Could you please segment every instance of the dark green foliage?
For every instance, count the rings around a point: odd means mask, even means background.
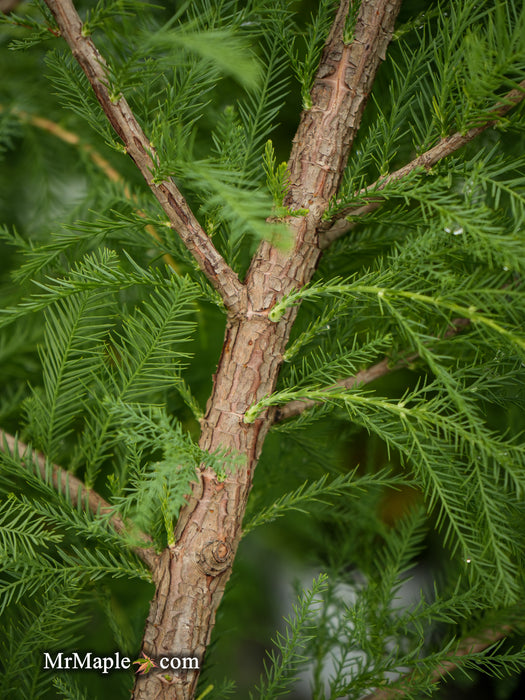
[[[311,398],[317,406],[273,427],[257,469],[239,555],[214,634],[199,692],[202,698],[357,698],[389,682],[417,699],[435,691],[432,673],[446,662],[495,677],[521,673],[525,659],[518,639],[464,655],[460,639],[508,626],[523,630],[525,456],[523,443],[525,336],[523,102],[472,142],[428,170],[419,169],[381,189],[381,205],[326,251],[312,284],[291,293],[271,311],[275,321],[292,305],[301,304],[276,391],[251,407],[245,417],[253,421],[263,408]],[[115,533],[108,515],[90,513],[51,486],[53,461],[102,494],[120,515],[151,536],[158,551],[173,541],[173,529],[199,463],[213,467],[220,478],[243,465],[236,455],[203,453],[198,444],[199,425],[220,354],[225,311],[129,160],[42,2],[24,3],[2,21],[0,47],[0,427],[32,446],[28,452],[0,450],[0,609],[2,613],[0,697],[5,698],[127,698],[132,676],[60,675],[41,671],[41,650],[88,648],[137,654],[151,590],[149,573],[134,552],[139,538]],[[336,6],[334,2],[204,0],[156,4],[83,0],[75,4],[110,67],[108,78],[114,97],[124,94],[160,158],[154,178],[173,176],[213,242],[242,278],[258,242],[272,235],[287,243],[285,227],[266,218],[287,216],[285,163],[301,106],[311,107],[310,89]],[[340,190],[325,216],[330,220],[374,195],[372,184],[451,134],[491,120],[490,110],[525,77],[525,13],[519,1],[467,0],[434,3],[406,0],[386,60],[379,72]],[[392,371],[368,385],[349,389],[334,384],[386,358]],[[298,601],[291,616],[275,593],[292,568],[299,578]],[[43,476],[32,449],[44,453],[49,463]],[[354,32],[355,11],[347,22],[347,40]],[[271,634],[284,613],[288,623]]]

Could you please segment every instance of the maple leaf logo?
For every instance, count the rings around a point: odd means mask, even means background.
[[[147,673],[154,667],[159,667],[148,655],[143,652],[142,657],[133,662],[133,664],[139,664],[138,668],[137,668],[136,672],[142,675]]]

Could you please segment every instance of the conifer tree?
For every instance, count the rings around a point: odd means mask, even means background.
[[[155,4],[134,0],[2,2],[0,107],[1,185],[0,424],[1,698],[131,697],[136,700],[243,697],[273,699],[290,694],[300,677],[311,698],[418,698],[438,692],[450,674],[486,674],[497,687],[498,697],[509,697],[525,664],[523,634],[525,452],[522,438],[525,299],[520,277],[525,266],[523,120],[525,88],[525,10],[519,0],[316,0],[201,0]],[[252,595],[242,569],[250,551],[271,547],[315,573],[297,591],[296,603],[272,637],[261,677],[242,681],[233,666],[223,669],[228,625],[245,625]],[[106,676],[45,669],[42,654],[88,650],[132,655],[139,667]],[[407,582],[417,570],[418,600],[406,600]],[[192,660],[190,666],[158,668],[161,658]],[[261,556],[259,576],[268,575]]]

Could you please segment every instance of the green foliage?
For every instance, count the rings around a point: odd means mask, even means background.
[[[270,140],[266,143],[264,155],[264,165],[267,178],[267,184],[274,202],[274,208],[283,209],[283,201],[287,193],[289,186],[286,161],[276,166],[276,161],[274,147]]]
[[[35,698],[46,697],[48,682],[41,668],[41,658],[33,652],[35,648],[58,649],[62,646],[74,645],[78,639],[78,629],[85,621],[79,610],[82,602],[78,584],[64,581],[58,583],[51,583],[37,604],[29,605],[25,604],[17,606],[16,613],[5,614],[1,648],[1,652],[4,662],[2,678],[0,682],[0,691],[5,698],[19,696]]]
[[[107,303],[107,296],[104,292],[86,293],[65,299],[63,303],[54,305],[47,313],[44,342],[46,350],[41,352],[44,391],[34,391],[26,407],[30,420],[29,431],[35,442],[51,460],[58,459],[61,444],[71,431],[70,427],[84,399],[84,393],[80,387],[85,386],[94,373],[99,372],[103,362],[103,339],[109,328],[108,317],[112,312]]]
[[[316,481],[311,483],[305,482],[292,492],[286,493],[269,506],[259,508],[255,516],[243,525],[243,536],[255,528],[283,516],[291,510],[308,514],[314,504],[329,504],[330,500],[343,494],[358,497],[369,486],[375,487],[384,486],[395,487],[396,483],[405,481],[394,476],[377,474],[369,476],[356,477],[355,471],[348,474],[342,474],[329,481],[327,473]]]
[[[488,634],[485,650],[465,652],[461,640],[508,628],[522,630],[525,470],[523,364],[525,360],[523,106],[517,106],[466,146],[431,167],[387,183],[385,177],[446,137],[495,119],[491,110],[525,78],[525,9],[515,0],[424,1],[403,2],[399,24],[375,83],[339,192],[325,214],[326,226],[350,212],[351,231],[325,251],[313,282],[276,301],[269,315],[274,322],[298,311],[276,388],[251,406],[243,421],[255,421],[262,412],[297,400],[314,404],[298,416],[275,424],[266,440],[250,497],[243,538],[196,697],[278,698],[309,684],[305,698],[356,698],[388,686],[416,699],[436,692],[436,671],[448,663],[470,675],[474,691],[477,674],[516,675],[525,667],[520,641],[499,643]],[[219,356],[225,321],[225,308],[134,168],[41,0],[1,18],[0,150],[0,426],[32,446],[22,452],[3,441],[0,457],[0,609],[2,613],[0,697],[13,698],[127,697],[132,677],[56,676],[42,670],[41,650],[105,647],[138,654],[152,577],[136,555],[146,533],[158,551],[175,544],[175,526],[199,468],[213,469],[219,483],[244,466],[238,455],[203,451],[198,444],[199,427]],[[307,215],[284,207],[290,184],[285,164],[300,110],[312,108],[310,91],[336,6],[333,1],[213,0],[154,4],[133,0],[74,0],[106,62],[112,98],[125,97],[158,156],[152,177],[156,183],[172,176],[214,244],[242,280],[258,241],[289,244],[286,217]],[[102,494],[114,510],[98,514],[73,501],[70,484],[55,488],[54,463]],[[280,606],[276,593],[292,568],[301,580],[292,614]],[[352,41],[360,2],[354,2],[345,27],[345,41]],[[113,513],[130,523],[126,535],[114,531]],[[371,200],[381,205],[371,214],[354,213]],[[259,662],[276,626],[265,669]],[[367,384],[343,381],[357,375]]]
[[[149,38],[150,47],[163,49],[174,50],[180,47],[199,56],[204,60],[212,62],[225,73],[230,75],[246,87],[253,87],[257,85],[260,73],[258,65],[250,51],[248,43],[232,32],[224,29],[203,30],[199,28],[195,31],[186,30],[181,31],[160,30]]]
[[[239,466],[232,457],[217,453],[212,454],[202,451],[162,409],[154,406],[142,408],[120,400],[110,404],[109,412],[113,421],[120,425],[119,438],[124,440],[127,450],[128,471],[127,483],[122,496],[116,489],[114,501],[123,515],[131,515],[135,523],[144,530],[154,534],[159,545],[174,544],[173,536],[175,523],[180,509],[185,503],[185,498],[190,491],[190,486],[196,477],[196,472],[201,464],[214,468],[220,481],[224,479],[228,471]],[[147,459],[148,453],[153,454],[161,450],[162,459],[154,462]],[[121,486],[116,481],[114,486]]]
[[[42,671],[40,650],[69,648],[76,643],[89,617],[86,612],[97,581],[102,579],[139,578],[148,581],[149,577],[144,568],[138,566],[130,550],[134,543],[119,536],[108,526],[107,517],[96,516],[72,505],[68,488],[62,494],[53,486],[53,471],[49,463],[42,475],[30,452],[21,456],[16,449],[11,453],[7,448],[1,454],[1,491],[8,495],[2,506],[2,556],[0,583],[4,629],[2,640],[3,671],[1,685],[3,696],[45,697],[51,678]],[[23,484],[24,492],[17,496],[13,490],[20,491]]]
[[[27,49],[51,38],[58,35],[58,28],[46,6],[41,2],[36,2],[37,12],[40,16],[36,19],[29,14],[22,16],[13,13],[0,15],[0,25],[6,25],[11,28],[22,27],[26,29],[32,29],[31,33],[25,31],[22,39],[12,39],[7,46],[10,50],[15,51]]]
[[[70,52],[54,50],[46,55],[46,65],[51,82],[63,104],[84,120],[109,145],[118,151],[122,148],[115,138],[110,126],[99,108],[98,102],[89,86],[89,82]]]
[[[304,109],[310,109],[312,105],[310,94],[322,49],[333,17],[334,0],[321,0],[316,13],[311,15],[305,30],[301,30],[290,21],[283,22],[281,29],[283,36],[283,42],[287,51],[292,69],[301,87],[302,104]],[[297,40],[300,35],[302,42]]]
[[[56,689],[61,693],[61,697],[65,700],[86,700],[86,695],[80,690],[78,688],[74,682],[70,682],[61,676],[62,677],[56,677],[53,682]]]
[[[516,668],[523,668],[523,652],[504,651],[493,657],[470,649],[463,657],[458,647],[458,624],[465,630],[475,631],[477,625],[490,624],[490,612],[477,590],[458,581],[454,587],[441,593],[434,589],[408,605],[403,589],[409,582],[415,559],[423,547],[425,515],[423,511],[415,511],[395,528],[383,534],[385,543],[376,550],[364,570],[366,585],[347,571],[339,569],[339,576],[330,582],[317,623],[316,636],[312,644],[314,688],[313,697],[322,698],[345,696],[358,697],[369,690],[371,684],[387,685],[406,690],[409,697],[420,697],[436,689],[431,669],[445,660],[464,665],[465,669],[479,668],[484,664],[511,672]],[[441,637],[436,648],[435,641],[425,633],[429,617],[445,629],[449,627],[450,641],[444,645]],[[502,619],[511,619],[517,610],[510,608],[500,613]],[[407,682],[406,669],[414,669]]]
[[[255,690],[257,695],[250,694],[250,700],[256,697],[267,700],[289,692],[289,686],[295,681],[295,675],[308,658],[301,653],[308,642],[312,639],[313,626],[313,619],[317,608],[320,604],[320,599],[326,587],[327,579],[325,575],[321,575],[318,579],[314,580],[310,589],[304,592],[297,604],[293,606],[293,614],[285,619],[286,627],[285,631],[277,634],[273,641],[276,650],[269,653],[270,662],[265,669],[265,676]]]
[[[272,196],[274,205],[273,210],[275,216],[278,217],[305,215],[309,212],[306,209],[296,210],[291,210],[283,205],[283,203],[289,189],[289,176],[286,162],[280,163],[277,167],[274,148],[270,139],[266,144],[263,159],[264,169],[266,173],[267,185]]]

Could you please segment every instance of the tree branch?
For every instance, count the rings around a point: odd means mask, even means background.
[[[498,629],[490,629],[478,636],[468,637],[460,641],[455,650],[450,652],[450,659],[441,663],[430,675],[430,680],[436,684],[453,671],[461,666],[461,658],[467,656],[474,654],[479,654],[491,646],[511,633],[512,629],[508,624]],[[410,692],[402,686],[408,687],[421,675],[416,672],[412,672],[403,677],[395,683],[401,687],[379,690],[367,696],[363,700],[397,700],[406,696]]]
[[[306,208],[316,199],[324,208],[337,192],[353,141],[357,133],[362,115],[380,63],[384,60],[401,0],[379,0],[361,3],[351,43],[344,40],[346,19],[349,11],[349,0],[342,0],[325,47],[311,93],[312,108],[304,111],[296,134],[288,168],[290,175],[290,189],[285,204],[292,209]]]
[[[104,498],[94,491],[89,489],[77,477],[55,464],[51,465],[51,484],[61,494],[67,493],[72,505],[77,506],[80,502],[92,513],[96,515],[107,516],[110,523],[118,534],[132,534],[149,545],[147,548],[136,546],[133,551],[152,571],[156,565],[158,557],[152,545],[152,539],[146,534],[135,529],[132,524],[123,520],[119,515],[115,514],[115,508],[108,503]],[[0,429],[0,450],[6,452],[17,455],[30,453],[32,461],[38,468],[39,473],[43,480],[47,478],[49,466],[45,457],[42,453],[32,450],[26,445],[11,435]]]
[[[413,353],[401,359],[393,365],[390,365],[390,360],[387,356],[381,361],[366,369],[360,371],[353,376],[339,381],[334,384],[327,387],[328,390],[340,387],[350,390],[358,386],[365,385],[396,370],[406,367],[412,362],[420,358],[419,353]],[[294,417],[311,408],[319,404],[319,402],[311,399],[305,400],[296,399],[277,408],[274,414],[274,422],[279,422]],[[459,318],[452,321],[451,325],[443,335],[443,339],[448,338],[455,335],[470,324],[470,319]]]
[[[124,97],[111,92],[106,63],[90,38],[83,35],[83,24],[71,0],[45,0],[73,54],[87,77],[102,108],[115,131],[123,142],[127,152],[136,164],[151,190],[163,208],[172,225],[196,260],[199,266],[221,296],[227,309],[238,310],[244,297],[244,288],[236,274],[228,265],[200,225],[180,191],[171,178],[158,183],[154,181],[154,173],[159,162],[158,155],[141,128]]]
[[[334,222],[323,223],[320,228],[321,238],[320,244],[323,249],[355,227],[358,222],[346,220],[347,216],[361,217],[378,209],[383,202],[380,192],[392,181],[401,179],[418,169],[430,170],[436,163],[450,155],[474,139],[484,131],[489,128],[496,125],[501,118],[525,98],[525,79],[515,89],[509,92],[491,111],[491,118],[481,124],[473,127],[464,133],[457,132],[450,136],[442,139],[435,146],[419,156],[403,167],[379,179],[369,186],[355,193],[355,198],[361,200],[360,206],[345,209],[338,213],[338,219]]]
[[[388,357],[366,369],[361,370],[351,377],[348,377],[335,383],[325,388],[328,390],[340,387],[350,390],[358,386],[365,385],[395,370],[406,366],[412,361],[418,358],[417,353],[399,361],[396,365],[390,366],[390,361]],[[297,399],[278,407],[274,414],[274,422],[280,422],[295,417],[319,404],[320,402],[310,399],[301,400]]]
[[[246,312],[230,316],[212,390],[202,422],[201,449],[211,452],[220,449],[245,457],[246,465],[220,482],[211,468],[202,469],[186,506],[181,509],[175,533],[175,546],[164,551],[156,575],[157,586],[143,638],[143,649],[150,657],[190,650],[192,656],[203,658],[242,533],[242,522],[255,468],[273,417],[268,410],[251,423],[244,420],[247,409],[274,389],[295,315],[293,308],[277,323],[270,322],[268,311],[285,293],[308,282],[314,273],[321,254],[317,242],[317,228],[330,199],[337,193],[349,150],[377,70],[386,51],[401,0],[377,0],[361,3],[352,44],[345,43],[344,30],[350,0],[342,0],[325,47],[312,92],[312,108],[303,112],[290,157],[289,166],[291,185],[286,205],[292,209],[309,208],[308,215],[287,218],[295,241],[291,251],[280,250],[267,241],[261,243],[246,276],[248,307]],[[193,697],[199,673],[173,674],[170,688],[156,672],[137,678],[133,700],[188,700]]]
[[[132,204],[136,204],[136,198],[132,193],[120,174],[104,157],[89,144],[82,142],[77,134],[65,129],[58,124],[49,119],[14,108],[10,112],[15,115],[23,122],[27,123],[51,134],[60,140],[76,147],[83,151],[91,160],[106,176],[112,183],[123,184],[124,195]],[[175,272],[179,272],[179,267],[170,253],[164,253],[162,257],[168,266],[172,268]],[[158,243],[162,240],[152,224],[146,224],[145,229]],[[141,209],[136,209],[136,213],[142,218],[147,217]],[[4,107],[0,103],[0,113],[4,112]]]
[[[350,0],[342,0],[330,32],[312,91],[312,108],[303,112],[289,161],[290,189],[286,204],[291,210],[309,208],[308,216],[288,217],[295,243],[291,251],[280,250],[267,241],[260,244],[243,286],[212,245],[171,180],[157,185],[151,179],[158,159],[123,98],[109,93],[105,64],[90,39],[82,36],[82,24],[70,0],[46,0],[63,34],[90,81],[106,115],[182,237],[231,310],[212,391],[203,420],[200,449],[212,452],[218,449],[245,457],[246,466],[219,480],[213,469],[202,467],[187,504],[181,509],[174,537],[176,543],[163,551],[154,572],[156,590],[144,632],[143,649],[149,656],[190,654],[203,659],[241,535],[242,522],[255,468],[273,416],[268,411],[251,424],[243,421],[247,408],[274,389],[295,314],[292,308],[277,324],[270,321],[267,311],[287,292],[310,281],[320,257],[317,229],[330,200],[335,196],[377,70],[386,53],[401,0],[377,0],[360,3],[352,42],[346,42],[345,25]],[[193,696],[199,672],[171,673],[171,681],[154,672],[137,678],[133,694],[134,700],[188,700]]]

